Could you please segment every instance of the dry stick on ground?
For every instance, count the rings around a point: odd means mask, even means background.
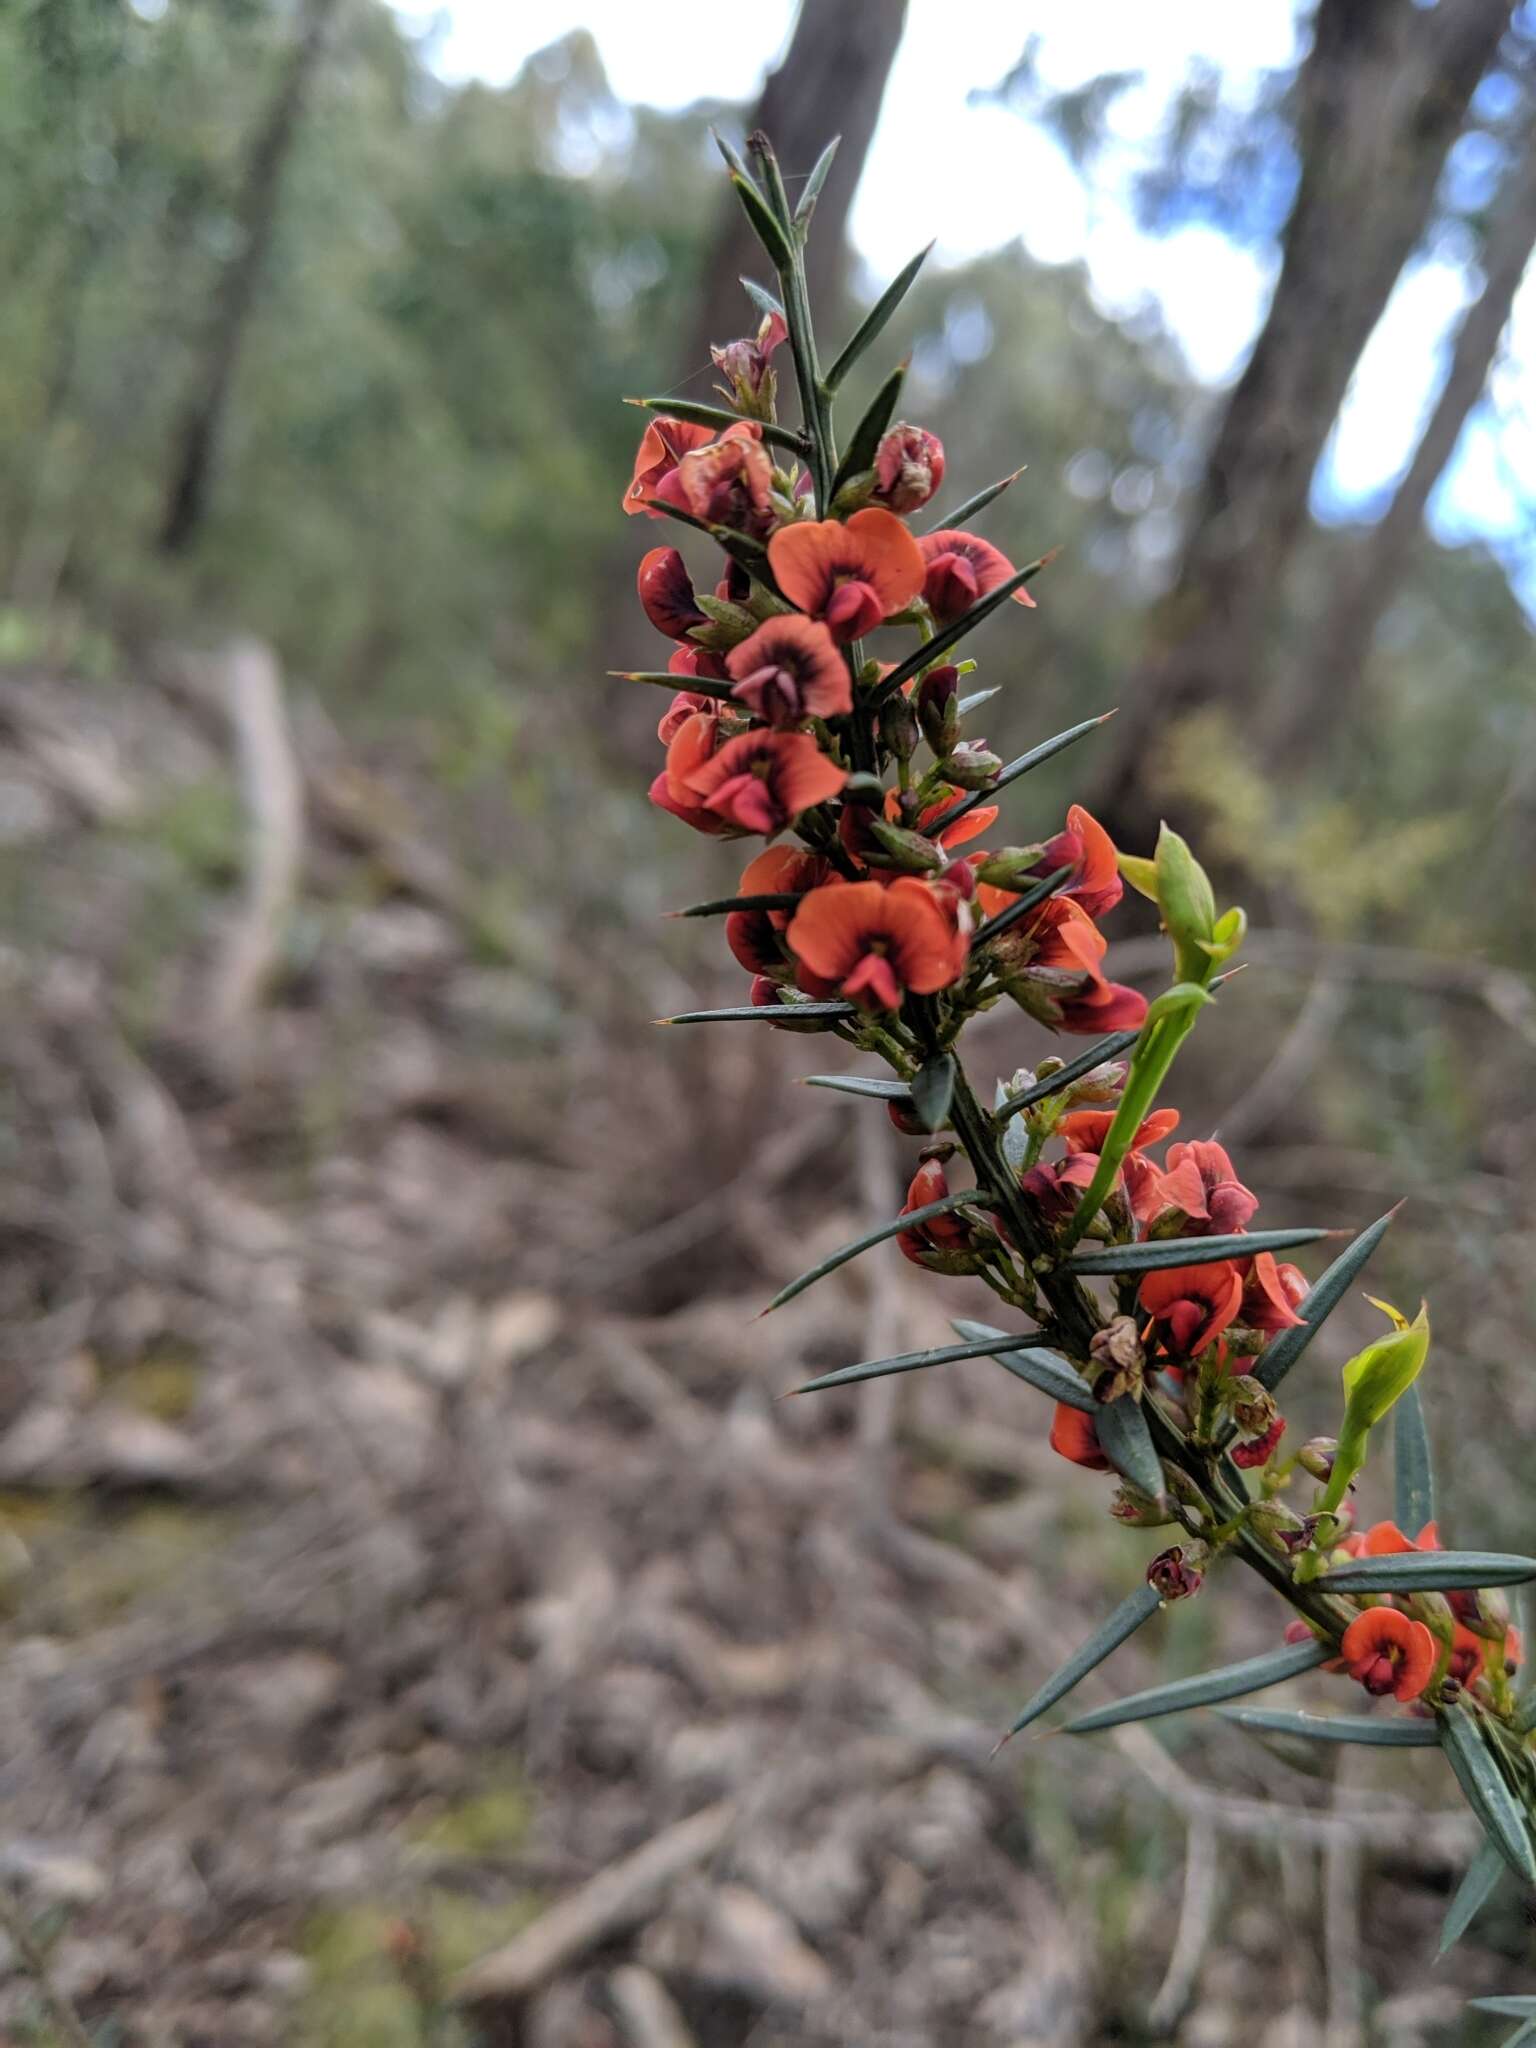
[[[1361,1961],[1361,1895],[1362,1861],[1358,1841],[1347,1831],[1331,1839],[1324,1852],[1323,1932],[1327,1997],[1326,2038],[1332,2048],[1363,2048]]]
[[[226,656],[225,683],[228,713],[236,744],[240,783],[249,819],[250,836],[244,905],[226,934],[211,976],[205,1029],[211,1044],[221,1052],[243,1039],[277,961],[302,874],[304,835],[302,778],[295,758],[277,659],[265,644],[248,638],[235,643]]]
[[[724,1799],[655,1834],[637,1850],[555,1904],[508,1943],[468,1967],[450,1986],[450,2000],[461,2005],[522,1998],[536,1989],[567,1964],[598,1943],[647,1917],[666,1888],[688,1871],[713,1857],[724,1845],[739,1816],[737,1802]]]
[[[631,2048],[695,2048],[694,2040],[672,1998],[654,1973],[635,1965],[627,1965],[614,1971],[608,1981],[608,1996]]]
[[[1162,1984],[1148,2012],[1149,2025],[1158,2032],[1173,2027],[1188,2008],[1194,1996],[1200,1971],[1215,1928],[1219,1873],[1217,1828],[1206,1816],[1192,1820],[1187,1831],[1183,1897],[1174,1945]]]

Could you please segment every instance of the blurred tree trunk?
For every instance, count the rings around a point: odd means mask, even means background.
[[[1455,339],[1446,379],[1426,428],[1382,518],[1355,545],[1340,550],[1340,567],[1320,612],[1321,624],[1308,646],[1306,663],[1277,697],[1267,724],[1279,749],[1316,758],[1363,679],[1378,626],[1406,572],[1435,485],[1454,452],[1466,422],[1484,390],[1518,290],[1536,244],[1536,118],[1523,140],[1523,153],[1507,171],[1490,210],[1480,262],[1484,280],[1482,291],[1466,311]]]
[[[1445,157],[1463,125],[1469,102],[1510,21],[1515,0],[1458,0],[1426,10],[1411,0],[1319,0],[1312,46],[1297,77],[1299,185],[1282,241],[1282,266],[1267,319],[1215,435],[1173,585],[1151,614],[1143,657],[1128,693],[1096,804],[1113,832],[1138,851],[1154,837],[1160,808],[1146,768],[1148,748],[1170,719],[1241,695],[1251,709],[1262,685],[1264,650],[1292,556],[1306,525],[1311,482],[1355,365],[1428,221]]]
[[[173,555],[187,551],[207,513],[218,443],[231,387],[274,226],[282,177],[299,128],[310,83],[338,0],[305,0],[299,28],[271,100],[252,140],[236,205],[238,247],[218,286],[200,359],[196,366],[175,438],[172,467],[159,537],[160,551]]]
[[[825,342],[835,342],[837,322],[845,307],[846,227],[905,22],[907,0],[803,0],[792,39],[780,66],[767,79],[751,125],[769,135],[783,169],[791,198],[831,137],[841,136],[840,148],[818,202],[806,253],[809,289],[818,329]],[[738,281],[743,272],[772,285],[764,257],[733,194],[722,194],[716,237],[706,267],[686,362],[691,369],[708,362],[710,343],[723,343],[757,323]]]

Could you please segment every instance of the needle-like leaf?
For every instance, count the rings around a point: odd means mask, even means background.
[[[1458,1703],[1442,1710],[1442,1748],[1467,1800],[1490,1842],[1495,1846],[1508,1866],[1527,1884],[1536,1884],[1536,1855],[1522,1810],[1509,1788],[1485,1740],[1478,1720],[1466,1706]]]
[[[871,708],[876,708],[896,695],[907,681],[934,663],[1036,576],[1054,557],[1055,550],[1017,571],[936,634],[882,679],[866,700]],[[1081,729],[1089,731],[1094,720]],[[992,794],[991,788],[977,796]]]
[[[781,319],[785,317],[783,304],[774,294],[748,277],[742,276],[739,281],[756,309],[766,317]]]
[[[840,460],[832,482],[832,498],[855,476],[873,469],[879,444],[894,414],[908,366],[903,360],[884,380],[857,425]]]
[[[731,1021],[774,1022],[845,1018],[855,1014],[855,1005],[841,1001],[808,1001],[804,1002],[759,1006],[735,1006],[680,1014],[656,1020],[660,1024],[669,1025]]]
[[[1154,1590],[1145,1584],[1135,1589],[1055,1674],[1031,1698],[1009,1728],[1009,1737],[1022,1731],[1066,1695],[1152,1615],[1162,1603]]]
[[[1165,1481],[1162,1465],[1152,1440],[1148,1423],[1140,1402],[1128,1393],[1099,1407],[1095,1414],[1094,1425],[1100,1449],[1117,1471],[1142,1493],[1159,1502],[1165,1498]]]
[[[1179,1712],[1257,1691],[1316,1667],[1336,1652],[1331,1645],[1313,1640],[1284,1648],[1187,1679],[1134,1694],[1072,1721],[1065,1729],[1068,1734],[1086,1734],[1125,1723]]]
[[[889,1358],[852,1365],[822,1376],[791,1391],[801,1394],[855,1384],[870,1379],[924,1369],[933,1366],[998,1355],[994,1340],[983,1340],[899,1355]],[[1032,1349],[1029,1339],[1019,1341],[1020,1352]]]
[[[1109,712],[1084,721],[1040,744],[1006,765],[986,789],[973,792],[944,813],[943,824],[946,828],[978,805],[989,800],[1013,782],[1066,749],[1107,721],[1115,713]]]
[[[1417,1531],[1436,1519],[1432,1459],[1420,1394],[1416,1382],[1401,1396],[1393,1413],[1395,1518],[1400,1529],[1409,1532]]]
[[[1356,1558],[1344,1562],[1324,1575],[1327,1590],[1354,1594],[1471,1589],[1513,1585],[1536,1579],[1536,1559],[1516,1554],[1466,1551],[1429,1551]]]
[[[986,1200],[977,1189],[972,1188],[952,1193],[883,1224],[846,1244],[789,1283],[776,1294],[762,1313],[766,1314],[797,1296],[818,1281],[867,1250],[899,1234],[964,1206]]]
[[[841,138],[833,137],[823,150],[807,178],[793,215],[794,225],[803,232],[808,228],[817,200],[832,166]]]
[[[1506,1868],[1502,1854],[1492,1842],[1484,1839],[1450,1903],[1442,1926],[1436,1960],[1442,1957],[1456,1944],[1491,1897],[1503,1878]]]
[[[1439,1733],[1433,1720],[1347,1715],[1319,1715],[1296,1711],[1217,1707],[1215,1713],[1250,1734],[1290,1736],[1324,1743],[1396,1748],[1438,1747]]]
[[[1274,1392],[1304,1352],[1323,1323],[1342,1298],[1380,1242],[1395,1215],[1395,1208],[1359,1234],[1315,1283],[1298,1308],[1303,1323],[1278,1332],[1254,1366],[1253,1373],[1270,1392]]]
[[[693,423],[720,428],[722,432],[741,423],[741,415],[722,407],[680,398],[645,397],[625,402],[665,416]],[[786,428],[771,422],[759,422],[763,440],[770,445],[782,447],[803,456],[810,450],[807,438],[797,430]]]
[[[908,292],[933,246],[932,241],[903,267],[871,309],[825,375],[824,384],[828,393],[835,393],[854,364],[880,334]]]
[[[1014,1095],[1004,1097],[994,1111],[994,1122],[1001,1124],[1037,1102],[1056,1094],[1135,1044],[1140,1029],[1128,1029],[1105,1037],[1056,1072]]]
[[[1020,1349],[1016,1334],[967,1318],[952,1318],[951,1325],[963,1342],[991,1342],[997,1347],[986,1353],[1012,1374],[1058,1402],[1085,1413],[1097,1414],[1101,1407],[1072,1365],[1053,1351],[1033,1345]]]
[[[900,1103],[911,1101],[911,1093],[907,1083],[872,1077],[841,1075],[813,1075],[804,1078],[804,1085],[826,1089],[860,1097]]]
[[[1077,872],[1075,865],[1069,863],[1052,872],[979,927],[973,936],[972,945],[976,947],[1000,936],[1055,892]]]
[[[736,912],[788,910],[797,907],[802,898],[792,893],[774,893],[770,892],[717,899],[693,905],[668,914],[677,918],[697,918],[731,914]]]
[[[946,1052],[933,1054],[913,1076],[910,1086],[910,1094],[915,1113],[924,1130],[930,1133],[940,1130],[948,1119],[956,1078],[956,1068],[953,1056]]]
[[[612,678],[671,688],[674,692],[685,689],[723,700],[731,698],[732,684],[718,679],[681,676],[675,672],[629,671],[608,671]]]
[[[993,502],[1024,473],[1024,465],[1015,471],[980,490],[952,512],[947,514],[924,531],[929,534],[961,527]]]
[[[1206,1237],[1144,1240],[1133,1244],[1109,1246],[1092,1245],[1072,1253],[1067,1263],[1077,1273],[1099,1276],[1139,1273],[1176,1267],[1210,1264],[1267,1251],[1273,1252],[1298,1248],[1329,1235],[1324,1228],[1296,1227],[1264,1231]]]

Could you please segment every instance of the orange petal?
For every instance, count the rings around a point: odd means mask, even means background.
[[[837,982],[856,965],[869,934],[882,928],[882,900],[886,891],[878,882],[828,884],[808,892],[791,921],[786,936],[791,949],[816,975]]]

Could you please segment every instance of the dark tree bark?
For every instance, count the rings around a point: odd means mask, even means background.
[[[1407,570],[1432,491],[1455,450],[1468,417],[1483,392],[1536,240],[1536,119],[1519,158],[1507,172],[1491,209],[1480,261],[1484,284],[1457,331],[1446,379],[1425,430],[1382,518],[1351,547],[1340,551],[1341,567],[1322,607],[1320,625],[1310,645],[1305,666],[1276,698],[1273,717],[1265,721],[1281,751],[1316,755],[1361,685],[1378,626]]]
[[[252,140],[237,201],[238,247],[216,290],[211,318],[175,436],[172,468],[159,537],[160,551],[171,556],[190,548],[207,514],[219,438],[233,381],[273,231],[283,174],[298,132],[310,83],[338,0],[305,0],[299,31],[278,78],[276,89]]]
[[[890,70],[904,29],[907,0],[803,0],[792,40],[780,65],[767,79],[751,126],[769,135],[794,200],[798,178],[809,172],[829,139],[841,136],[838,154],[818,201],[806,253],[808,285],[819,332],[829,344],[838,341],[835,324],[845,305],[846,221],[876,125]],[[706,268],[687,361],[692,366],[708,362],[710,345],[732,339],[757,323],[738,281],[743,272],[772,285],[762,253],[732,194],[722,198],[719,226]]]
[[[1174,583],[1151,615],[1142,662],[1129,691],[1096,803],[1121,840],[1140,849],[1155,835],[1159,807],[1144,770],[1149,740],[1169,719],[1240,692],[1252,703],[1288,566],[1306,524],[1311,481],[1354,368],[1405,263],[1424,233],[1447,152],[1463,125],[1471,96],[1510,22],[1514,0],[1458,0],[1426,10],[1407,0],[1319,0],[1312,46],[1298,78],[1299,187],[1282,241],[1282,267],[1266,322],[1227,408],[1212,446]]]

